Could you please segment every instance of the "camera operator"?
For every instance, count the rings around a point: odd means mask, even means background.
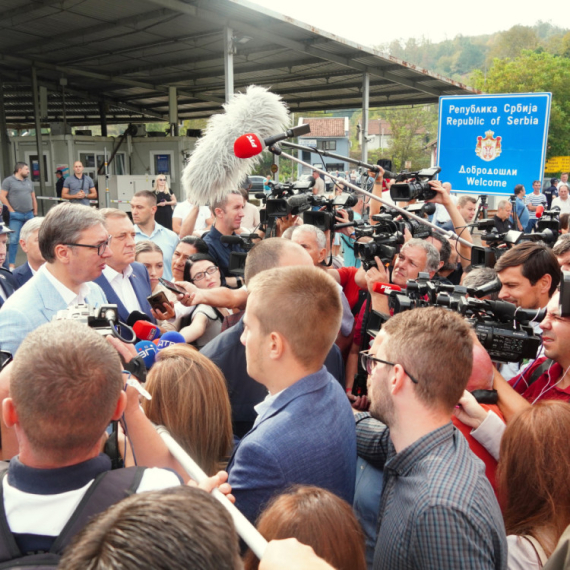
[[[557,291],[546,305],[547,313],[541,324],[544,356],[539,357],[523,371],[507,383],[499,372],[495,372],[494,386],[498,393],[499,399],[499,405],[507,422],[520,410],[541,400],[556,399],[570,402],[570,377],[567,373],[570,368],[570,318],[560,316],[560,299]]]
[[[544,243],[530,242],[523,242],[510,249],[500,257],[494,268],[502,284],[498,299],[512,303],[518,307],[526,309],[539,309],[545,307],[556,290],[560,281],[560,269],[555,255]],[[521,365],[517,363],[509,363],[501,366],[501,374],[508,380],[522,371]],[[540,335],[539,324],[535,323],[532,328]],[[524,367],[533,361],[523,363]]]
[[[473,221],[476,211],[477,198],[469,195],[461,195],[457,200],[457,210],[461,216],[461,220],[454,220],[452,219],[441,226],[445,230],[455,231],[460,237],[464,237],[464,234],[469,233],[463,231],[464,227]],[[450,201],[451,197],[449,197]]]
[[[570,209],[569,188],[567,184],[560,184],[558,191],[558,196],[552,200],[552,208],[559,208],[561,213],[570,213]]]
[[[512,206],[509,200],[504,199],[500,200],[497,206],[497,212],[493,219],[497,232],[500,234],[506,233],[508,231],[515,229],[514,222],[511,221],[512,210]]]
[[[457,270],[458,259],[458,255],[456,250],[452,248],[451,243],[445,236],[434,231],[431,236],[427,237],[426,241],[432,244],[438,250],[440,257],[439,269],[434,276],[433,280],[448,284],[453,284],[448,278],[448,276]]]
[[[499,299],[510,302],[521,308],[530,309],[537,309],[545,307],[557,288],[560,280],[560,268],[555,255],[543,242],[523,242],[510,249],[499,258],[495,266],[495,270],[502,284]]]

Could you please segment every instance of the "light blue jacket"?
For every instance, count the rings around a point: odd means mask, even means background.
[[[7,351],[14,355],[27,334],[43,324],[50,322],[57,312],[67,307],[65,301],[42,271],[40,271],[12,295],[8,299],[0,310],[0,349]],[[90,305],[96,307],[107,303],[104,293],[98,285],[90,282],[86,284],[90,287],[90,292],[85,302]]]

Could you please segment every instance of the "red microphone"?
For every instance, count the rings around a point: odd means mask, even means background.
[[[374,283],[373,289],[375,293],[380,293],[385,295],[389,295],[393,291],[398,292],[402,292],[403,289],[399,286],[391,284],[381,283]]]
[[[296,127],[290,128],[286,132],[268,137],[262,140],[257,134],[250,133],[240,136],[234,143],[234,153],[236,157],[243,159],[250,158],[259,154],[266,148],[271,146],[281,141],[310,133],[310,124],[303,124]]]
[[[137,337],[141,340],[145,340],[152,341],[160,336],[161,333],[159,327],[147,321],[138,321],[133,324],[133,329]]]
[[[245,159],[250,158],[259,154],[266,148],[264,143],[254,132],[240,136],[234,143],[234,152],[235,156],[241,159]]]
[[[543,205],[539,205],[536,209],[536,218],[541,218],[543,214],[544,210],[544,206]]]

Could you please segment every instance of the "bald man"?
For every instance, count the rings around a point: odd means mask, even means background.
[[[476,391],[484,391],[488,392],[488,396],[494,395],[493,388],[494,369],[490,358],[487,352],[477,341],[473,346],[473,363],[472,372],[467,385],[466,390],[472,393]],[[456,416],[452,416],[452,420],[454,424],[461,432],[467,440],[471,450],[485,465],[485,469],[486,475],[496,493],[497,493],[495,482],[497,465],[497,461],[471,434],[472,428],[459,420]],[[488,411],[492,411],[504,421],[503,416],[497,404],[481,404],[484,409]],[[479,398],[482,394],[479,392],[476,396]]]

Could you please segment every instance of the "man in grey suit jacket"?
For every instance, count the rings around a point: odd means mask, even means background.
[[[14,354],[27,334],[41,325],[52,320],[53,316],[59,311],[77,303],[87,303],[96,307],[107,302],[100,287],[91,282],[100,275],[106,264],[105,260],[112,255],[109,245],[110,240],[101,213],[89,208],[63,203],[51,209],[42,224],[39,234],[39,247],[46,264],[39,269],[36,275],[10,297],[0,311],[0,349]]]
[[[351,503],[353,498],[356,469],[356,440],[353,414],[345,392],[323,365],[339,329],[342,309],[338,288],[333,279],[316,267],[277,267],[260,273],[248,283],[249,296],[244,321],[242,340],[246,347],[247,372],[255,380],[266,387],[269,393],[266,399],[255,407],[258,415],[253,427],[238,444],[228,466],[229,480],[238,507],[250,521],[254,521],[271,498],[294,484],[315,485],[329,490]]]

